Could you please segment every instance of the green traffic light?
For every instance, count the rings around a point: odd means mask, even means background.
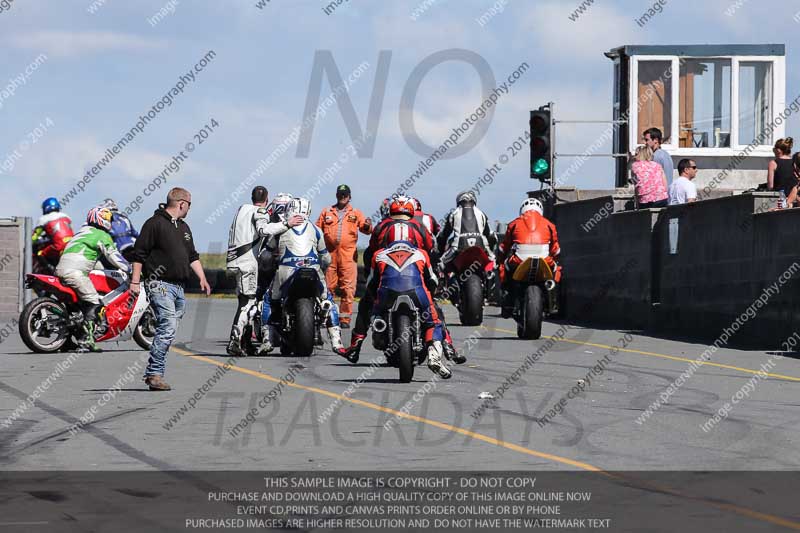
[[[538,175],[545,174],[549,169],[549,163],[545,159],[541,158],[535,161],[533,165],[532,170],[534,175]]]

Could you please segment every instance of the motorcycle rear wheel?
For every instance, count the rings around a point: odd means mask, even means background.
[[[315,325],[314,302],[311,298],[301,298],[295,301],[295,310],[293,340],[293,350],[296,356],[307,357],[313,355],[316,326]]]
[[[414,355],[412,343],[411,324],[411,319],[407,314],[399,313],[395,315],[394,333],[395,337],[393,343],[396,346],[395,355],[398,365],[401,384],[412,382],[414,370]]]
[[[536,285],[530,285],[525,290],[524,300],[522,303],[522,314],[517,326],[517,333],[519,338],[529,340],[539,339],[541,335],[543,313],[544,297],[542,288]]]
[[[461,286],[460,305],[460,317],[463,326],[477,326],[482,323],[483,315],[484,293],[480,276],[472,274],[468,277]]]
[[[53,353],[58,351],[69,341],[71,336],[66,324],[67,316],[67,309],[59,302],[51,298],[41,297],[33,300],[24,306],[19,322],[19,333],[25,345],[35,353]],[[45,343],[41,342],[37,334],[42,326],[41,321],[47,319],[48,314],[60,315],[59,326],[61,330],[53,342]]]

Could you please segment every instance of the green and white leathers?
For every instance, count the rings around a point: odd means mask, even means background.
[[[119,252],[109,232],[85,224],[80,230],[69,242],[61,256],[58,266],[60,270],[80,271],[87,273],[94,268],[97,261],[103,257],[115,268],[128,272],[130,271],[130,265]]]

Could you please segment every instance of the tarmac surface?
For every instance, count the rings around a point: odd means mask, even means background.
[[[132,342],[104,344],[105,352],[69,358],[69,354],[30,354],[16,334],[0,343],[0,460],[5,470],[112,470],[365,469],[404,469],[571,470],[795,470],[800,463],[797,396],[800,366],[795,353],[744,351],[722,347],[680,384],[661,406],[669,386],[707,349],[706,345],[643,336],[634,333],[545,324],[542,340],[517,340],[514,321],[499,318],[497,308],[487,308],[481,328],[459,326],[455,308],[445,308],[457,348],[468,356],[467,364],[453,366],[452,380],[435,379],[425,365],[416,368],[413,383],[399,384],[397,369],[369,364],[383,358],[367,343],[356,366],[333,354],[328,345],[309,358],[274,356],[228,360],[224,349],[235,301],[192,298],[167,363],[166,380],[174,387],[170,393],[148,392],[140,379],[146,354]],[[58,374],[32,407],[25,399],[54,372]],[[584,389],[566,400],[561,415],[553,408],[582,379]],[[727,417],[711,418],[728,402]],[[565,340],[554,343],[549,339],[561,329]],[[525,359],[539,350],[537,360],[525,368]],[[480,400],[481,392],[495,395],[495,400]],[[8,418],[21,405],[23,410],[16,420]],[[657,409],[643,419],[650,405]]]
[[[609,501],[594,509],[608,510],[618,520],[637,509],[636,526],[613,531],[763,531],[800,529],[794,498],[800,453],[797,422],[800,364],[794,351],[743,351],[723,346],[708,357],[707,345],[622,331],[593,329],[547,321],[541,340],[519,341],[513,321],[499,318],[498,308],[487,307],[482,327],[461,327],[454,307],[444,307],[457,348],[468,356],[467,364],[452,366],[452,380],[435,379],[425,365],[416,368],[413,383],[400,384],[397,369],[380,365],[383,357],[367,343],[355,366],[331,352],[328,345],[309,358],[280,356],[229,359],[224,349],[236,301],[223,298],[189,298],[187,313],[167,362],[166,380],[174,387],[170,392],[149,392],[141,379],[147,355],[132,342],[105,344],[101,354],[31,354],[15,333],[0,344],[0,506],[10,531],[141,530],[141,524],[163,531],[197,529],[180,525],[193,507],[176,497],[173,517],[155,518],[146,499],[133,506],[125,497],[150,498],[153,481],[128,477],[118,482],[145,488],[117,493],[63,479],[64,472],[161,472],[194,486],[196,506],[215,485],[207,471],[220,472],[223,480],[239,473],[360,471],[371,472],[522,472],[540,476],[567,472],[600,474],[585,483]],[[121,529],[115,519],[130,513],[135,521]],[[668,517],[690,520],[692,524],[668,525]],[[653,470],[659,483],[672,479],[669,490],[654,484]],[[59,500],[73,494],[68,513]],[[182,495],[186,489],[172,480],[172,490]],[[667,519],[653,519],[655,509]],[[28,401],[38,387],[39,398]]]

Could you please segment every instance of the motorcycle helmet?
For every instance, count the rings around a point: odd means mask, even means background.
[[[104,207],[114,212],[118,211],[118,207],[114,200],[110,198],[106,198],[100,205],[99,203],[99,207]]]
[[[415,211],[420,211],[422,210],[421,203],[417,198],[413,197],[410,199],[413,201],[414,205]]]
[[[390,205],[390,216],[403,215],[410,217],[414,217],[414,204],[411,198],[404,196],[399,196],[394,199]]]
[[[519,211],[520,215],[528,211],[533,210],[537,211],[541,215],[543,215],[543,205],[538,199],[534,198],[527,198],[522,204]]]
[[[390,214],[390,207],[392,202],[392,198],[386,197],[381,203],[379,210],[382,218],[387,218]]]
[[[464,203],[470,203],[473,205],[477,205],[477,199],[475,195],[472,191],[462,191],[457,195],[456,202],[456,206],[463,206]]]
[[[286,193],[279,193],[272,201],[269,207],[270,214],[277,216],[280,221],[286,220],[286,211],[293,199],[293,195]]]
[[[286,210],[286,214],[287,218],[296,215],[300,215],[307,221],[311,214],[311,204],[310,200],[303,198],[294,198],[289,205]]]
[[[93,226],[106,231],[111,231],[113,214],[108,208],[102,207],[94,207],[87,213],[86,223],[91,226]]]
[[[61,210],[61,207],[59,202],[55,197],[51,197],[44,200],[42,204],[42,208],[43,216],[51,212],[57,212]]]

